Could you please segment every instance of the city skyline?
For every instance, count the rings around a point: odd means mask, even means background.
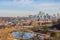
[[[55,14],[53,13],[57,14],[55,13],[60,13],[60,0],[0,0],[0,16],[14,16],[12,17],[17,16],[25,16],[33,14],[31,15],[36,14],[40,13],[38,12],[40,11],[51,14]]]

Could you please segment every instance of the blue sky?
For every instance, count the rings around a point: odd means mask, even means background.
[[[60,13],[60,0],[0,0],[0,16],[24,16],[32,14],[36,14],[40,11],[51,14],[55,14],[53,13],[57,14],[55,13]],[[3,15],[4,14],[6,15]]]

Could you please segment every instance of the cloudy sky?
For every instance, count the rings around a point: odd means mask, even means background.
[[[0,0],[0,16],[24,16],[34,14],[36,14],[40,11],[51,14],[58,13],[60,13],[60,0]]]

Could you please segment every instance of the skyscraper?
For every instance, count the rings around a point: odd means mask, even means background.
[[[60,14],[58,12],[57,15],[57,19],[60,19]]]
[[[45,12],[42,12],[40,11],[38,15],[39,15],[42,20],[44,13]]]

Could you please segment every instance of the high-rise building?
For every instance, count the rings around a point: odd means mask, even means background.
[[[44,15],[44,19],[46,19],[46,15]]]
[[[49,19],[50,17],[48,13],[46,15],[46,19]]]
[[[38,15],[39,15],[42,20],[45,13],[40,11]]]
[[[57,15],[57,19],[60,19],[60,14],[58,12]]]
[[[52,19],[55,23],[57,21],[56,14],[53,14]]]

